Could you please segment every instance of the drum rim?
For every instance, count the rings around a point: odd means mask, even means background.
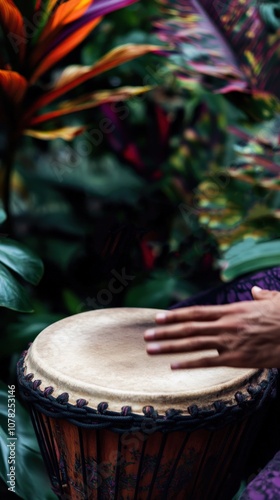
[[[112,411],[118,411],[122,404],[132,405],[135,413],[140,412],[145,402],[156,406],[163,413],[167,405],[160,400],[168,401],[168,405],[186,405],[186,400],[191,405],[193,400],[207,400],[210,404],[214,398],[225,396],[231,398],[235,391],[246,386],[251,378],[258,376],[258,369],[248,368],[234,372],[232,367],[232,377],[228,377],[224,382],[221,377],[215,384],[192,388],[184,383],[183,389],[174,391],[162,389],[162,393],[143,386],[133,390],[121,386],[117,388],[100,383],[100,379],[95,380],[80,378],[77,374],[62,371],[57,364],[50,364],[47,358],[42,356],[42,343],[40,346],[40,336],[55,338],[57,332],[73,328],[75,321],[85,319],[86,329],[94,320],[95,314],[98,322],[101,317],[101,325],[104,312],[109,313],[114,317],[124,313],[144,313],[143,320],[150,321],[148,311],[154,317],[156,313],[162,310],[153,308],[112,308],[104,310],[91,311],[64,318],[44,329],[35,340],[29,351],[25,373],[32,372],[36,373],[36,378],[42,379],[45,386],[53,386],[56,394],[66,391],[70,394],[71,403],[75,404],[76,399],[83,393],[82,397],[90,400],[90,405],[94,407],[102,400],[109,400]],[[151,363],[153,367],[155,360],[151,359]],[[139,319],[136,314],[135,319]]]
[[[238,391],[235,395],[236,405],[230,405],[218,400],[212,404],[210,409],[200,408],[196,405],[188,406],[188,414],[184,414],[178,409],[171,408],[165,411],[165,415],[160,415],[153,406],[144,406],[141,414],[133,413],[130,406],[123,406],[120,412],[110,411],[107,402],[100,402],[95,409],[90,407],[85,399],[77,400],[76,405],[69,403],[69,396],[66,392],[54,398],[52,387],[48,387],[43,390],[40,389],[41,380],[33,380],[33,374],[24,375],[24,364],[27,351],[25,351],[18,362],[17,371],[20,393],[22,397],[31,407],[32,411],[42,413],[49,417],[54,418],[66,419],[79,427],[92,428],[110,428],[113,432],[143,431],[143,423],[149,427],[152,423],[153,432],[157,430],[163,431],[182,430],[187,428],[191,430],[202,428],[215,429],[237,420],[242,419],[262,408],[263,404],[275,391],[277,381],[278,369],[268,369],[266,379],[260,380],[256,387],[248,386],[246,390],[247,394]]]

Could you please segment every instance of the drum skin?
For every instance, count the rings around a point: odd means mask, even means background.
[[[145,329],[154,325],[156,309],[118,308],[83,313],[58,322],[44,330],[19,362],[18,373],[22,396],[29,402],[34,426],[53,488],[59,498],[81,500],[143,500],[230,499],[239,485],[244,464],[264,413],[273,394],[276,376],[272,370],[249,370],[229,368],[171,371],[169,363],[180,355],[150,357],[146,354],[143,336]],[[196,353],[188,356],[200,356]]]

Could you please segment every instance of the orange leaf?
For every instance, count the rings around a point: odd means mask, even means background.
[[[41,60],[39,64],[30,78],[30,83],[34,84],[39,77],[48,70],[70,52],[85,39],[101,20],[103,18],[96,18],[89,23],[79,29],[73,34],[68,37],[59,44],[52,50],[46,55]],[[44,51],[46,48],[44,45]]]
[[[81,17],[81,15],[87,10],[88,6],[92,4],[93,0],[68,0],[67,2],[62,4],[56,9],[54,14],[49,21],[44,29],[44,31],[40,37],[40,41],[43,41],[48,35],[50,31],[54,31],[58,29],[61,29],[64,25],[74,21]],[[51,1],[48,7],[49,12],[54,5],[55,5],[56,1]]]
[[[88,94],[79,98],[66,101],[60,104],[60,108],[52,112],[46,113],[32,119],[28,126],[34,127],[53,119],[98,106],[105,103],[114,102],[128,99],[133,96],[142,94],[152,89],[150,87],[123,87],[114,91],[112,90],[107,90],[96,92],[92,94]]]
[[[158,51],[159,47],[152,45],[146,45],[126,44],[112,50],[108,53],[92,66],[71,66],[65,69],[56,82],[53,89],[50,92],[46,93],[35,102],[26,115],[26,120],[29,120],[30,118],[37,110],[50,103],[79,85],[100,74],[135,58],[151,52]]]
[[[4,31],[14,50],[19,56],[20,61],[23,62],[25,54],[27,41],[25,35],[24,22],[21,13],[12,0],[0,0],[0,24],[3,28]]]
[[[7,70],[0,70],[0,91],[2,90],[14,103],[18,104],[23,98],[27,89],[28,84],[26,80],[23,76],[16,72]]]
[[[87,8],[92,2],[91,0],[70,0],[65,4],[60,5],[50,17],[33,50],[31,60],[32,65],[34,66],[39,62],[46,52],[46,47],[50,46],[56,39],[66,25],[71,23],[82,17]],[[52,7],[54,6],[56,2],[51,1],[48,7],[48,12],[50,12]],[[76,34],[72,35],[74,39]]]

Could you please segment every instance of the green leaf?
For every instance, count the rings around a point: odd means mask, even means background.
[[[41,260],[30,250],[23,245],[7,238],[2,238],[0,241],[0,262],[1,262],[18,274],[28,282],[34,285],[38,284],[43,274],[43,264]]]
[[[280,28],[279,9],[279,5],[277,1],[273,2],[270,2],[266,4],[261,3],[259,7],[261,15],[266,24],[268,25],[271,30],[277,30]]]
[[[16,465],[16,489],[16,494],[25,500],[55,500],[56,496],[52,493],[37,442],[28,412],[22,406],[16,398],[16,417],[15,421],[16,425]],[[8,387],[0,381],[0,476],[6,483],[9,470],[8,458],[9,456],[9,449],[7,445],[10,441],[7,440],[8,436],[7,431],[7,405]]]
[[[10,309],[22,312],[33,312],[33,307],[29,300],[25,290],[23,286],[19,284],[10,271],[4,266],[0,263],[0,306]]]
[[[163,275],[159,274],[152,277],[143,283],[137,285],[130,289],[126,296],[125,301],[125,307],[147,307],[147,303],[151,307],[157,309],[165,309],[169,306],[170,302],[170,298],[175,290],[176,282],[175,278],[166,276],[166,272]]]
[[[247,239],[234,245],[224,254],[224,258],[221,262],[222,271],[221,276],[224,281],[230,281],[247,273],[280,265],[280,240],[261,242],[257,241],[252,238],[247,238]]]
[[[6,213],[1,207],[0,210],[0,224],[2,224],[6,219],[7,218]]]
[[[28,344],[33,341],[38,334],[48,326],[63,318],[63,315],[46,313],[35,313],[31,315],[23,315],[18,317],[16,322],[9,322],[5,328],[5,342],[3,339],[0,357],[8,356],[16,352],[20,352],[27,348]]]

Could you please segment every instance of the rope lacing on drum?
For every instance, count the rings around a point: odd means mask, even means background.
[[[50,396],[54,391],[54,388],[51,386],[47,387],[46,387],[43,392],[44,397],[46,398]]]
[[[69,394],[65,392],[63,393],[56,398],[56,399],[59,404],[66,405],[68,403],[69,399]]]
[[[107,402],[102,402],[98,404],[97,409],[98,413],[102,414],[102,415],[106,413],[107,410],[109,405],[108,404]]]
[[[121,409],[121,414],[122,416],[126,416],[131,415],[132,412],[132,408],[129,406],[123,406]]]
[[[202,428],[215,429],[232,422],[245,417],[262,407],[262,402],[266,400],[269,394],[273,396],[275,392],[277,370],[270,370],[268,379],[262,381],[257,385],[249,385],[245,392],[237,391],[235,395],[236,404],[229,404],[219,400],[215,402],[208,408],[200,408],[196,405],[189,406],[187,415],[180,409],[167,409],[164,415],[159,415],[156,409],[152,406],[143,406],[143,415],[133,413],[131,406],[123,406],[120,412],[109,411],[108,402],[101,402],[96,409],[90,408],[85,399],[78,399],[75,406],[69,402],[69,395],[65,392],[56,397],[53,396],[54,388],[50,386],[40,390],[41,380],[33,380],[33,374],[24,375],[24,361],[27,351],[25,351],[20,358],[18,365],[18,372],[19,386],[22,397],[30,404],[33,410],[44,414],[49,417],[65,419],[79,427],[100,429],[109,428],[113,431],[120,433],[129,431],[136,432],[140,430],[149,433],[155,431],[173,431],[187,428],[190,430]]]

